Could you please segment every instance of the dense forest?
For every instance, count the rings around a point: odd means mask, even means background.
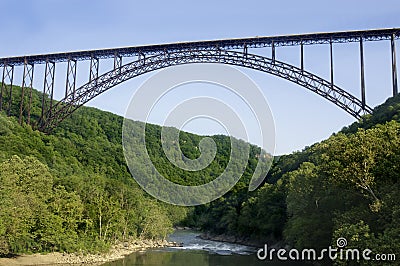
[[[374,113],[332,135],[326,140],[289,155],[282,156],[275,161],[263,185],[253,192],[248,192],[248,185],[258,159],[260,149],[252,144],[247,166],[242,177],[232,190],[213,202],[195,207],[178,207],[155,200],[141,189],[131,176],[124,158],[121,142],[121,131],[123,118],[94,108],[82,107],[63,122],[50,134],[44,134],[25,124],[19,125],[17,117],[7,117],[3,110],[0,115],[0,254],[53,251],[104,250],[117,240],[124,241],[137,238],[164,238],[172,229],[173,225],[185,225],[199,228],[217,235],[222,234],[233,236],[237,239],[250,240],[273,244],[279,242],[298,248],[312,248],[321,249],[335,244],[338,237],[345,237],[348,241],[348,247],[368,248],[377,253],[395,253],[400,258],[400,206],[398,202],[400,190],[399,180],[400,166],[400,96],[389,99],[382,105],[375,108]],[[209,166],[201,171],[188,173],[170,163],[160,147],[160,126],[146,125],[146,142],[150,156],[158,171],[176,183],[190,185],[203,184],[217,177],[225,168],[229,160],[230,150],[230,138],[225,136],[212,136],[218,148],[215,158]],[[200,156],[199,146],[202,136],[180,132],[180,147],[187,158],[194,159]],[[32,119],[36,124],[40,113],[40,92],[33,91]],[[13,87],[15,101],[11,114],[15,115],[19,113],[18,99],[19,87]],[[133,174],[144,175],[151,174],[140,167],[139,162]],[[135,122],[134,127],[143,128],[142,122]]]
[[[205,206],[198,206],[198,221],[202,228],[218,234],[234,235],[238,239],[250,239],[265,243],[273,244],[282,241],[283,245],[288,245],[299,249],[310,248],[321,250],[330,246],[336,246],[336,240],[340,237],[346,238],[348,242],[347,248],[370,249],[376,254],[396,254],[397,259],[400,255],[400,206],[399,202],[400,188],[400,95],[389,99],[383,104],[375,108],[373,114],[369,115],[336,133],[326,140],[306,148],[302,151],[283,156],[275,162],[267,177],[267,182],[254,193],[249,193],[245,190],[229,193],[224,197]],[[373,261],[354,262],[354,265],[375,265]],[[353,265],[351,263],[338,261],[337,264]]]
[[[0,112],[0,254],[57,251],[73,252],[79,250],[94,251],[107,249],[114,241],[128,241],[136,238],[149,239],[164,238],[172,231],[173,225],[195,225],[192,218],[193,208],[185,208],[164,203],[156,200],[141,189],[132,177],[125,162],[121,141],[123,118],[111,113],[87,107],[80,108],[50,134],[45,134],[33,129],[28,125],[18,123],[20,88],[14,85],[11,117],[7,117],[5,111]],[[148,151],[157,169],[169,179],[177,184],[200,185],[214,179],[223,171],[229,159],[230,149],[230,138],[225,136],[212,136],[217,146],[218,151],[212,164],[202,171],[188,173],[171,164],[162,152],[160,139],[161,127],[153,125],[146,125],[146,140]],[[180,146],[185,156],[192,159],[199,156],[198,145],[203,137],[181,131],[179,135]],[[261,150],[257,147],[251,145],[249,163],[245,170],[244,178],[249,181],[258,159],[256,155]],[[32,112],[32,124],[39,123],[41,93],[33,91]],[[143,167],[144,161],[139,153],[137,163],[133,175],[152,175]],[[133,122],[133,129],[140,130],[145,125],[140,122]]]
[[[186,210],[161,203],[146,195],[132,179],[124,162],[120,140],[121,118],[112,114],[89,108],[84,108],[76,113],[52,134],[44,134],[24,124],[20,126],[16,117],[6,117],[4,111],[0,115],[0,254],[57,251],[73,252],[78,250],[93,251],[106,250],[115,240],[127,241],[133,238],[164,238],[172,229],[172,225],[186,216]],[[32,118],[39,117],[40,94],[34,90]],[[20,88],[14,87],[13,92],[16,99]],[[15,107],[11,114],[16,114],[19,110]]]

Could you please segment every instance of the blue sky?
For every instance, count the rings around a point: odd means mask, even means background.
[[[117,1],[37,0],[33,1],[1,0],[2,16],[0,57],[141,45],[171,42],[292,34],[318,32],[400,27],[400,1],[320,1],[256,1],[252,0],[242,1]],[[272,76],[248,70],[242,70],[258,84],[267,98],[275,119],[278,154],[286,153],[303,148],[327,137],[354,121],[352,117],[324,99],[298,86]],[[391,93],[389,42],[365,44],[367,100],[369,105],[374,106],[384,101]],[[357,96],[359,95],[359,60],[357,44],[334,45],[335,65],[335,79],[339,85]],[[149,75],[129,81],[113,89],[87,104],[119,114],[123,114],[133,92]],[[305,63],[307,69],[329,79],[329,47],[325,46],[305,47]],[[299,48],[278,48],[276,56],[280,60],[298,64],[299,58]],[[57,71],[57,82],[62,85],[65,80],[65,75]],[[36,79],[35,86],[40,90],[43,85],[43,80]],[[261,54],[269,55],[270,51],[266,48]],[[400,52],[399,40],[397,44],[398,56]],[[210,132],[196,132],[201,134]]]

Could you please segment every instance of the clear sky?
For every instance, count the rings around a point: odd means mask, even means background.
[[[66,0],[2,0],[0,5],[2,17],[0,31],[1,40],[0,57],[130,46],[159,43],[259,36],[266,36],[320,32],[400,27],[400,1],[353,0],[323,1],[319,0],[305,1],[257,1],[253,0],[239,1],[221,1],[215,0],[191,1],[177,0],[160,1],[148,0],[144,1]],[[277,144],[277,154],[287,153],[298,150],[326,138],[354,121],[351,116],[324,99],[296,85],[270,75],[254,71],[242,70],[256,82],[266,96],[275,119]],[[365,44],[367,100],[369,105],[374,106],[384,101],[391,94],[390,57],[390,43],[386,42]],[[343,45],[337,43],[334,47],[335,65],[335,82],[358,97],[360,88],[358,44]],[[137,87],[151,75],[147,75],[122,84],[88,103],[88,105],[123,115],[130,97]],[[305,47],[305,68],[329,80],[329,46]],[[299,48],[278,48],[276,53],[277,59],[299,65]],[[56,71],[58,85],[65,81],[65,74]],[[42,90],[43,80],[37,79],[34,86]],[[78,80],[83,80],[88,77],[80,77],[78,64]],[[261,54],[270,55],[270,50],[266,49]],[[399,40],[397,46],[398,56],[400,53]],[[203,132],[199,129],[199,134],[206,134],[211,132]]]

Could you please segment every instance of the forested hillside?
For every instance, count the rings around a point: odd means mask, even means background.
[[[183,208],[157,201],[142,190],[133,179],[126,165],[121,142],[122,117],[93,108],[81,107],[50,134],[42,133],[25,124],[19,125],[16,115],[19,114],[18,101],[21,88],[14,86],[13,90],[14,100],[11,117],[7,117],[4,111],[0,113],[0,207],[0,254],[59,250],[72,252],[80,249],[90,251],[105,249],[117,240],[126,240],[138,238],[163,238],[171,231],[174,224],[193,225],[193,208]],[[225,169],[230,153],[230,138],[225,136],[212,136],[218,148],[216,157],[210,166],[199,172],[186,173],[170,163],[162,151],[160,139],[161,127],[153,125],[146,125],[146,141],[149,153],[157,169],[173,182],[189,185],[199,185],[214,179]],[[186,157],[193,159],[200,155],[198,145],[202,137],[180,131],[180,146]],[[259,148],[251,145],[249,164],[242,180],[249,180],[258,159]],[[41,93],[33,91],[32,123],[38,123]],[[134,174],[150,174],[143,166],[145,161],[138,157],[138,163],[134,170]],[[133,126],[139,130],[145,124],[135,121]],[[245,181],[239,181],[243,188]]]
[[[172,224],[184,217],[186,210],[163,204],[146,195],[131,178],[124,161],[120,139],[121,118],[112,114],[89,108],[84,108],[75,114],[54,132],[48,135],[39,132],[26,125],[20,126],[15,117],[6,117],[3,111],[0,115],[0,254],[51,251],[69,251],[84,250],[89,251],[104,250],[116,240],[126,241],[133,238],[164,238],[172,229]],[[39,100],[38,93],[35,91],[35,99]],[[14,88],[14,94],[18,94],[18,88]]]
[[[366,116],[363,120],[346,127],[326,140],[306,148],[302,151],[281,157],[273,166],[267,177],[268,182],[254,193],[248,193],[244,191],[234,192],[206,206],[199,206],[200,223],[203,228],[217,234],[235,235],[238,240],[257,240],[261,243],[275,244],[277,240],[296,248],[312,248],[321,249],[336,245],[336,238],[345,237],[348,242],[347,248],[371,249],[374,253],[395,254],[400,258],[400,206],[399,201],[400,187],[400,94],[374,109],[373,115]],[[356,265],[364,264],[368,265],[376,262],[352,262]],[[346,265],[353,265],[349,261]]]
[[[248,164],[243,177],[232,190],[219,199],[204,205],[188,208],[177,207],[154,200],[138,186],[127,169],[121,145],[122,117],[92,108],[82,107],[48,135],[39,132],[26,125],[19,126],[17,117],[6,117],[4,110],[0,115],[0,254],[57,250],[65,251],[106,249],[113,241],[137,238],[163,238],[170,232],[174,224],[182,224],[200,228],[218,235],[223,234],[242,240],[257,240],[261,243],[275,243],[280,241],[293,247],[322,249],[335,244],[338,237],[345,237],[348,241],[348,247],[368,248],[377,253],[396,253],[400,258],[400,207],[399,203],[400,183],[400,95],[375,108],[373,114],[333,135],[326,140],[289,155],[283,156],[276,160],[263,185],[254,192],[248,192],[248,184],[258,159],[259,148],[251,146]],[[211,165],[200,172],[186,172],[169,163],[161,148],[159,126],[149,125],[146,130],[146,141],[151,159],[158,169],[173,182],[190,185],[199,185],[213,179],[225,169],[230,156],[230,138],[223,136],[212,136],[218,147],[217,155]],[[201,155],[198,146],[202,137],[181,131],[179,143],[187,158],[194,159]],[[32,119],[37,122],[40,112],[40,94],[34,90]],[[136,174],[150,174],[140,169],[140,162],[137,167]],[[16,115],[20,109],[14,106],[11,114]],[[16,86],[14,92],[17,100],[19,91]],[[141,128],[144,124],[136,122],[135,127]]]

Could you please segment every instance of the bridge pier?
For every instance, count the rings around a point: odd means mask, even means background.
[[[25,95],[24,96],[25,91],[25,87],[30,89],[29,94],[29,99],[27,111],[28,111],[27,118],[27,123],[30,124],[30,113],[32,101],[32,96],[33,78],[34,64],[30,64],[26,59],[24,63],[23,76],[21,88],[21,98],[20,105],[19,120],[19,124],[21,124],[24,122],[23,119],[23,114],[25,107],[24,101]]]
[[[114,70],[119,69],[122,67],[122,56],[121,56],[116,53],[114,55]]]
[[[360,40],[360,60],[361,84],[361,100],[363,109],[365,109],[366,103],[365,87],[365,83],[364,64],[364,59],[363,42],[363,38],[361,35]]]
[[[96,57],[92,55],[91,58],[90,65],[89,82],[93,81],[91,80],[96,80],[98,78],[99,68],[99,59]]]
[[[271,54],[272,62],[275,63],[275,44],[273,40],[272,41],[271,47],[272,49]]]
[[[66,81],[66,85],[65,98],[68,98],[69,95],[72,94],[72,99],[76,98],[75,97],[75,93],[76,77],[77,60],[70,58],[68,60],[67,72]]]
[[[302,41],[301,40],[300,49],[300,63],[301,71],[304,72],[304,46]]]
[[[140,64],[145,64],[146,60],[146,54],[142,52],[139,52],[138,55],[138,62],[142,63]]]
[[[55,74],[55,62],[50,61],[47,59],[46,61],[44,82],[42,100],[42,109],[41,116],[40,127],[44,126],[44,124],[46,120],[51,114],[50,115],[53,105],[53,94],[54,90]]]
[[[3,68],[2,85],[0,95],[0,110],[2,110],[3,106],[3,95],[8,95],[8,101],[9,101],[8,105],[8,109],[7,113],[9,117],[11,115],[12,97],[12,89],[14,73],[14,65],[9,65],[6,63]],[[7,82],[9,87],[7,90],[7,86],[6,84]]]
[[[332,37],[330,40],[330,72],[331,84],[332,89],[334,85],[334,72],[333,55],[333,48]]]
[[[391,36],[391,49],[392,67],[392,78],[393,92],[393,96],[396,96],[398,93],[397,74],[396,57],[395,36],[393,33]]]

